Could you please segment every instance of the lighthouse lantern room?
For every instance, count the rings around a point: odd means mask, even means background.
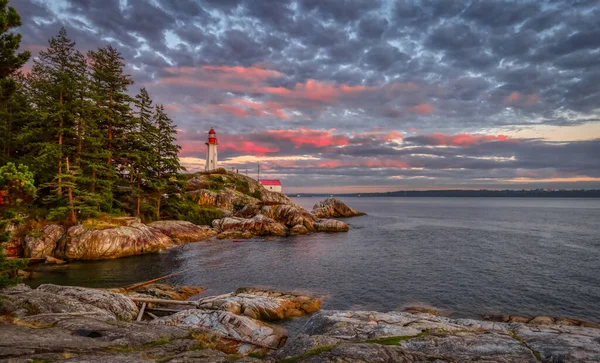
[[[217,161],[217,147],[218,143],[217,141],[216,134],[213,128],[211,128],[208,134],[208,139],[206,143],[207,147],[206,161],[206,165],[205,170],[208,171],[213,170],[218,168]]]

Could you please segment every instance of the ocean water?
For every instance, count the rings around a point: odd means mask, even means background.
[[[477,317],[483,314],[510,314],[567,316],[600,323],[600,200],[588,199],[438,198],[342,198],[346,203],[369,214],[344,220],[350,225],[349,233],[325,234],[268,239],[254,239],[237,242],[219,240],[189,244],[163,253],[96,262],[80,262],[43,269],[39,278],[32,284],[51,283],[97,287],[122,286],[183,270],[173,281],[179,284],[199,285],[207,288],[205,295],[224,293],[243,286],[257,286],[311,293],[323,297],[323,309],[359,309],[383,311],[399,310],[407,305],[422,304],[441,308],[449,316]],[[295,198],[296,202],[309,209],[317,202],[317,198]]]

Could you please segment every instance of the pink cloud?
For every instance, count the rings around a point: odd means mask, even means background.
[[[527,99],[527,104],[531,105],[536,103],[540,100],[538,96],[536,95],[529,95]]]
[[[465,133],[454,135],[446,135],[437,131],[435,134],[423,136],[428,141],[433,145],[444,146],[469,146],[478,145],[484,142],[501,141],[511,141],[508,136],[504,135],[492,135],[470,134]]]
[[[505,100],[508,104],[509,103],[518,101],[520,98],[520,96],[518,92],[514,92],[505,98]]]
[[[411,108],[410,110],[415,113],[422,114],[428,114],[432,113],[434,108],[433,107],[431,104],[425,103],[424,104],[420,104]]]
[[[277,161],[271,162],[276,168],[295,169],[316,168],[327,169],[350,168],[387,168],[404,169],[410,167],[408,163],[402,160],[392,159],[362,158],[355,158],[351,160],[333,160],[303,161]]]
[[[349,138],[344,135],[337,135],[333,133],[333,130],[314,130],[306,128],[302,128],[297,130],[267,130],[267,134],[272,138],[278,140],[288,141],[292,143],[297,147],[299,147],[307,145],[319,148],[321,147],[334,146],[344,146],[350,144]]]
[[[228,142],[220,144],[219,147],[222,150],[233,150],[242,153],[246,154],[259,155],[263,155],[269,153],[274,153],[279,152],[279,147],[271,147],[260,145],[256,143],[249,141],[237,141],[235,142]]]

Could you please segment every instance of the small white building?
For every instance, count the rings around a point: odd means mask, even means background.
[[[208,171],[213,170],[218,168],[217,149],[218,144],[215,131],[212,127],[208,134],[208,139],[205,144],[207,145],[206,164],[205,170]]]
[[[282,185],[280,181],[281,180],[269,179],[260,179],[259,182],[268,190],[276,192],[282,193]]]

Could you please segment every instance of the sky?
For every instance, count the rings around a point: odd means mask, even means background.
[[[254,176],[260,162],[262,178],[280,178],[286,192],[373,192],[422,189],[473,189],[600,188],[600,3],[596,0],[469,1],[447,0],[172,0],[11,0],[11,4],[22,16],[22,48],[32,51],[34,57],[63,26],[82,52],[112,43],[127,61],[126,72],[133,77],[132,95],[144,86],[155,102],[163,104],[178,127],[181,163],[191,172],[204,169],[207,132],[213,126],[218,136],[220,165]]]

